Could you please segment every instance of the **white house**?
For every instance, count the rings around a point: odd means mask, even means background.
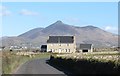
[[[49,36],[48,40],[47,41],[47,52],[60,53],[75,53],[76,51],[76,43],[75,36]]]

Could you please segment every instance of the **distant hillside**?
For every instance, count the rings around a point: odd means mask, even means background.
[[[33,39],[36,37],[39,37],[37,36],[41,35],[41,30],[45,29],[43,28],[36,28],[34,29],[33,29],[20,35],[17,37],[23,37]]]
[[[118,41],[118,36],[116,35],[103,30],[97,27],[90,25],[83,27],[77,27],[73,25],[69,25],[62,22],[62,21],[58,21],[54,23],[45,28],[36,28],[22,34],[16,37],[12,37],[4,38],[2,39],[3,43],[3,45],[8,45],[8,42],[10,46],[11,45],[23,43],[32,43],[34,45],[38,45],[45,44],[47,39],[49,35],[74,35],[76,36],[76,40],[77,44],[82,43],[90,43],[94,44],[95,47],[104,47],[117,46],[118,44],[117,45]]]

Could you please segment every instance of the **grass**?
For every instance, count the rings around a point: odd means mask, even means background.
[[[86,53],[82,53],[68,54],[56,54],[52,56],[56,57],[69,58],[70,58],[77,59],[75,58],[80,59],[84,59],[82,58],[87,59],[96,59],[100,61],[111,61],[115,62],[116,61],[120,63],[120,53],[115,51],[116,52],[100,52]]]
[[[14,72],[17,68],[19,66],[23,63],[25,63],[25,62],[33,59],[46,58],[47,58],[51,55],[48,53],[40,53],[35,55],[31,57],[30,56],[16,55],[16,53],[12,52],[4,51],[6,52],[2,52],[2,73],[5,74],[10,74]]]

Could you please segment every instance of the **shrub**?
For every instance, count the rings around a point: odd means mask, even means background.
[[[115,63],[111,61],[105,62],[99,61],[91,58],[89,59],[73,59],[69,58],[65,59],[67,58],[55,57],[57,58],[53,57],[52,57],[49,62],[51,63],[49,64],[52,64],[62,69],[64,70],[62,71],[66,70],[72,73],[73,74],[119,74],[120,72],[120,65],[115,66],[117,65]]]

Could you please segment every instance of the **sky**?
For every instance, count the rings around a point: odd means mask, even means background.
[[[44,28],[50,25],[58,20],[60,20],[64,23],[76,26],[84,27],[82,26],[92,25],[100,28],[112,33],[118,34],[118,3],[116,2],[4,2],[0,4],[0,15],[1,17],[0,22],[1,20],[0,24],[2,27],[2,36],[17,36],[23,33],[35,28],[42,27]]]
[[[118,2],[120,0],[0,0],[3,2]]]

